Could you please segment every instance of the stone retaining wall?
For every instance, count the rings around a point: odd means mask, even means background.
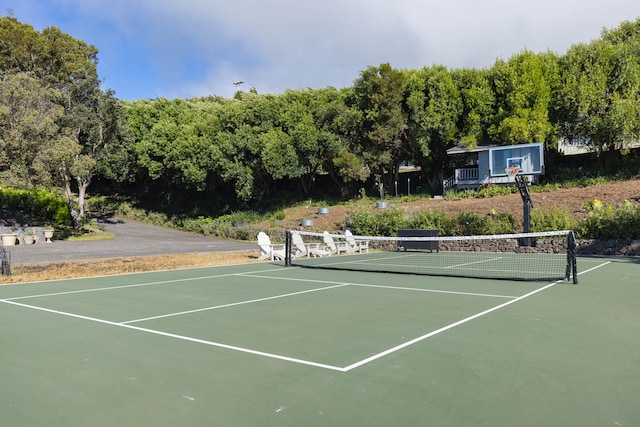
[[[605,239],[579,239],[577,253],[583,255],[606,255],[629,256],[640,256],[640,240],[627,240]]]
[[[529,246],[520,245],[517,239],[491,240],[449,241],[443,241],[439,242],[439,249],[445,251],[503,252],[530,253],[566,253],[566,238],[539,238],[534,240],[533,244]],[[640,256],[640,240],[593,239],[577,239],[577,255],[604,255],[627,256]],[[380,247],[379,242],[371,242],[371,247]],[[388,247],[384,248],[392,251],[395,247]]]

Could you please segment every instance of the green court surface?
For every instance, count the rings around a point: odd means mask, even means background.
[[[578,258],[579,282],[527,282],[307,269],[266,263],[0,286],[0,419],[3,426],[525,426],[640,426],[640,258]]]

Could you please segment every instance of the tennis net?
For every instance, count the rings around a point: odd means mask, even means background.
[[[574,233],[569,230],[546,232],[476,236],[424,236],[424,230],[415,230],[420,237],[404,236],[354,236],[349,233],[320,233],[294,230],[287,232],[285,265],[291,266],[359,271],[404,273],[478,278],[539,281],[566,280],[573,278],[573,283],[577,283],[576,242]]]

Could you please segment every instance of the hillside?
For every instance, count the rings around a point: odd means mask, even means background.
[[[624,181],[618,181],[586,187],[562,189],[548,192],[532,192],[533,208],[547,210],[554,206],[572,212],[579,218],[584,215],[582,208],[584,203],[597,199],[609,204],[614,204],[629,200],[640,206],[640,179]],[[522,222],[523,206],[519,193],[509,195],[486,198],[447,200],[443,199],[428,199],[412,202],[395,203],[393,198],[386,199],[390,206],[402,207],[408,214],[430,209],[441,211],[454,215],[463,212],[487,214],[493,209],[498,213],[507,213],[512,215],[516,221]],[[299,228],[302,219],[312,219],[314,223],[312,229],[320,231],[327,230],[339,230],[342,226],[345,216],[350,212],[361,209],[375,209],[375,201],[370,200],[347,206],[331,206],[328,214],[318,215],[318,207],[313,205],[286,209],[286,220],[279,223],[276,227],[291,228]]]

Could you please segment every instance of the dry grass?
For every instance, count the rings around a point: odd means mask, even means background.
[[[101,259],[41,264],[12,264],[12,276],[0,276],[0,284],[32,282],[71,278],[166,270],[212,266],[230,265],[257,262],[256,251],[238,252],[191,253],[154,256],[125,257],[113,259]]]

